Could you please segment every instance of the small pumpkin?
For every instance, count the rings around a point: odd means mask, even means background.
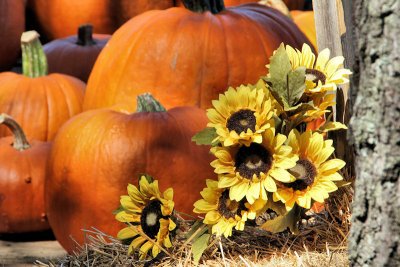
[[[167,10],[146,12],[132,19],[121,27],[112,37],[107,45],[99,55],[89,79],[84,101],[84,110],[119,105],[135,109],[131,104],[137,96],[148,90],[168,108],[185,105],[195,105],[205,108],[211,107],[211,101],[230,86],[238,86],[242,84],[255,83],[266,71],[265,67],[274,50],[283,42],[299,49],[304,42],[308,42],[306,37],[290,19],[277,10],[255,3],[224,9],[224,0],[184,0],[186,8],[172,8]]]
[[[79,27],[77,35],[67,37],[62,39],[58,39],[46,44],[43,48],[47,57],[49,73],[63,73],[78,78],[83,81],[87,82],[88,77],[99,54],[109,39],[111,35],[99,34],[93,34],[93,26],[89,24],[86,24]]]
[[[28,0],[28,7],[36,21],[32,22],[38,25],[39,32],[49,41],[56,39],[61,38],[75,34],[76,29],[82,24],[87,23],[92,24],[98,33],[111,34],[120,26],[128,20],[137,15],[148,10],[157,9],[165,9],[174,6],[174,0],[86,0],[82,1],[74,0]]]
[[[53,74],[47,75],[47,65],[46,58],[39,40],[37,32],[33,31],[29,31],[22,34],[21,40],[23,64],[23,74],[19,74],[12,72],[8,72],[0,73],[0,111],[8,114],[14,118],[23,128],[28,137],[36,140],[47,141],[52,140],[60,126],[67,120],[74,115],[81,112],[85,84],[78,79],[67,75],[59,74]],[[12,134],[5,126],[0,126],[0,138]]]
[[[292,10],[294,11],[290,11],[290,13],[294,22],[307,37],[314,47],[315,48],[317,49],[317,41],[315,24],[314,13],[313,11],[306,11]]]
[[[50,150],[50,143],[37,141],[28,142],[21,127],[9,116],[5,114],[0,114],[0,124],[10,128],[13,133],[14,137],[8,137],[0,138],[0,234],[20,233],[46,230],[50,228],[45,215],[44,194],[44,186],[47,161]]]
[[[54,141],[49,161],[48,176],[46,183],[46,207],[50,224],[57,239],[66,250],[70,252],[74,249],[74,244],[70,237],[71,234],[80,244],[84,241],[82,228],[95,227],[108,234],[116,235],[121,226],[111,214],[119,205],[120,195],[125,195],[128,183],[137,184],[140,174],[146,173],[158,180],[161,191],[173,186],[175,207],[177,211],[192,213],[194,202],[200,198],[199,192],[204,188],[206,178],[215,176],[210,165],[212,157],[207,146],[198,146],[190,140],[194,134],[206,127],[207,121],[205,111],[195,107],[177,107],[167,111],[149,95],[138,96],[138,113],[129,114],[108,109],[100,109],[84,112],[69,120],[59,131]]]
[[[0,47],[0,71],[10,70],[17,61],[18,57],[20,53],[20,37],[25,28],[25,18],[24,14],[25,6],[25,0],[0,0],[0,40],[2,40]]]

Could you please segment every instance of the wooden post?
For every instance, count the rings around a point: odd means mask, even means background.
[[[313,8],[314,12],[318,51],[329,48],[331,52],[331,57],[338,56],[345,56],[345,67],[351,69],[355,63],[353,24],[353,15],[351,1],[344,1],[344,6],[341,0],[313,0]],[[351,84],[342,86],[337,90],[336,107],[334,106],[335,120],[347,124],[350,118],[352,103],[349,92],[351,89]],[[354,177],[354,169],[353,150],[348,144],[346,136],[346,131],[337,131],[329,136],[334,140],[336,151],[336,156],[345,160],[347,163],[348,176]]]

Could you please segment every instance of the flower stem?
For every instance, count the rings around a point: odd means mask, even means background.
[[[0,114],[0,124],[3,124],[11,130],[14,136],[14,140],[13,145],[14,148],[19,151],[23,151],[29,148],[30,148],[30,144],[29,144],[25,135],[20,125],[8,115],[3,113],[4,114]]]
[[[39,40],[39,34],[35,31],[27,31],[22,34],[21,38],[22,60],[22,69],[24,75],[28,77],[34,78],[43,76],[47,75],[48,71],[47,59],[42,46]]]

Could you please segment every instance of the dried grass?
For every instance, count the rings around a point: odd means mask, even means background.
[[[248,227],[242,232],[237,232],[229,239],[214,239],[202,256],[199,266],[242,266],[246,267],[263,266],[316,266],[320,267],[329,266],[348,266],[346,246],[350,225],[350,205],[353,193],[350,185],[341,188],[331,196],[325,206],[325,211],[318,214],[311,214],[309,219],[301,222],[299,235],[293,235],[287,232],[276,234],[272,234],[254,227]],[[126,256],[128,247],[115,238],[107,235],[96,229],[85,230],[87,241],[83,246],[78,245],[75,252],[56,263],[45,263],[37,262],[39,266],[150,266],[194,266],[191,255],[191,245],[184,236],[192,222],[182,220],[180,228],[175,239],[174,248],[167,254],[163,253],[155,260],[140,261],[137,256]]]

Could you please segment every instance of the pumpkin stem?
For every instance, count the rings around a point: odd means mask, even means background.
[[[90,24],[83,24],[85,25],[81,25],[78,29],[78,38],[76,43],[77,45],[86,46],[90,46],[96,44],[96,43],[93,39],[93,26]]]
[[[48,71],[47,59],[42,46],[39,40],[39,34],[35,31],[28,31],[23,33],[21,37],[22,59],[22,70],[24,75],[28,77],[34,78],[47,75]]]
[[[137,97],[137,112],[165,112],[166,110],[161,104],[161,103],[156,100],[150,93],[145,93],[138,96]]]
[[[21,151],[25,150],[29,148],[30,148],[30,144],[29,144],[25,135],[21,127],[16,121],[12,119],[12,117],[8,115],[3,113],[4,114],[0,114],[0,124],[3,124],[11,130],[14,136],[14,139],[13,146],[16,150]]]
[[[224,0],[182,0],[183,3],[186,8],[194,12],[201,13],[208,11],[209,11],[214,14],[215,14],[219,13],[225,9]]]

